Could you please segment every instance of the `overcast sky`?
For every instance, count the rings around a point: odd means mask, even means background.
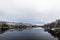
[[[38,24],[39,23],[46,23],[51,22],[55,20],[60,18],[60,0],[0,0],[0,20],[3,21],[8,21],[21,22],[34,23]]]

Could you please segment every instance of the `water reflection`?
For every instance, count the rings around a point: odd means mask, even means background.
[[[2,34],[8,30],[10,29],[8,28],[0,28],[0,34]]]
[[[13,29],[17,31],[22,31],[28,29],[32,29],[34,27],[20,27],[22,28],[19,27],[15,28],[17,27],[12,28],[4,27],[0,27],[0,34],[2,34],[8,30]]]
[[[54,37],[59,39],[57,40],[60,40],[60,31],[57,32],[52,30],[46,29],[48,30],[44,30],[46,31],[52,35]]]
[[[51,35],[55,37],[58,37],[59,40],[60,40],[60,32],[57,34],[54,31],[51,31],[51,30],[45,30],[48,31],[48,33],[45,32],[43,29],[40,28],[40,27],[23,27],[23,28],[9,28],[7,27],[7,28],[0,28],[0,34],[3,34],[3,35],[0,36],[1,39],[0,40],[55,40],[54,38],[51,37],[48,37],[48,36],[51,36],[49,35],[49,32]],[[10,30],[13,29],[12,33],[11,31],[9,31]],[[15,30],[16,30],[16,31]],[[17,32],[18,31],[18,32]],[[4,33],[4,34],[3,33]]]
[[[0,28],[0,34],[3,34],[3,35],[0,36],[1,39],[0,40],[10,40],[11,39],[11,40],[37,40],[39,38],[35,36],[35,34],[32,32],[32,30],[29,29],[32,29],[33,27],[24,27],[24,28]],[[13,29],[12,33],[11,33],[11,29]],[[15,30],[19,32],[14,32]],[[23,31],[26,30],[26,32],[22,32]],[[29,32],[28,30],[30,30],[30,33]],[[3,38],[3,37],[6,37],[6,38]],[[9,32],[8,30],[10,30]],[[4,32],[5,34],[3,34]],[[2,38],[1,36],[3,36]],[[7,37],[7,36],[9,36]],[[26,29],[27,29],[27,30]],[[8,31],[8,32],[7,31]],[[5,32],[6,32],[6,33]],[[22,33],[22,34],[21,33]],[[31,33],[31,34],[30,34]]]

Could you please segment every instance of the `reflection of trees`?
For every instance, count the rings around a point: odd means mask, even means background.
[[[10,27],[4,24],[4,26],[0,27],[0,34],[1,34],[7,31],[8,30],[13,29],[17,31],[22,31],[28,29],[32,29],[33,27],[22,26],[21,24],[21,26],[17,26],[17,24],[15,27],[11,28],[8,28]]]
[[[47,33],[49,33],[53,36],[58,38],[58,40],[60,40],[60,32],[58,32],[50,30],[46,30],[44,30],[49,32]]]
[[[8,28],[0,28],[0,34],[1,34],[8,30]]]

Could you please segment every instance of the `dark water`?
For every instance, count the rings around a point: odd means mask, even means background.
[[[38,28],[23,28],[25,29],[21,28],[23,29],[17,28],[12,29],[2,28],[0,30],[0,40],[59,40],[60,39],[60,35],[58,36],[54,36],[54,32],[53,34],[52,31],[46,31],[42,28],[40,27],[36,27]],[[57,33],[57,35],[58,35],[58,34]]]

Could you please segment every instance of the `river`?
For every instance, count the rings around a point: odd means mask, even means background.
[[[59,40],[59,37],[58,36],[56,37],[51,34],[51,32],[45,31],[44,28],[38,27],[34,27],[36,28],[28,28],[22,29],[18,28],[14,29],[0,29],[0,40]]]

